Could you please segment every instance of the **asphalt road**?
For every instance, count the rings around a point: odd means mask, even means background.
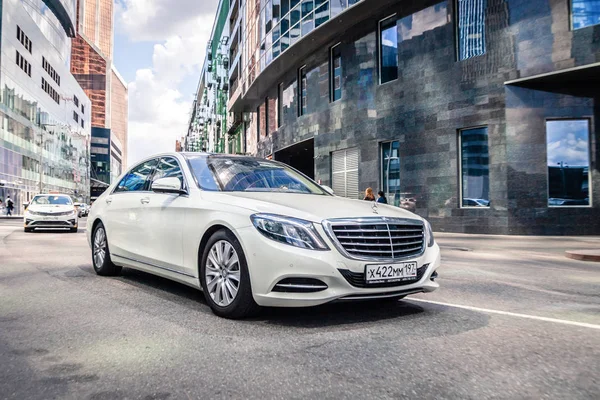
[[[0,221],[0,399],[181,399],[212,398],[411,399],[599,399],[600,393],[600,265],[566,259],[562,253],[567,248],[600,247],[600,238],[518,238],[451,235],[438,235],[438,241],[444,250],[439,282],[443,287],[435,293],[411,297],[391,305],[376,303],[346,304],[307,309],[268,309],[256,318],[239,322],[213,317],[199,291],[127,268],[120,278],[101,278],[94,274],[84,233],[24,233],[18,221]]]

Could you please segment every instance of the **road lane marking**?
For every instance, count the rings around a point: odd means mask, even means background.
[[[552,318],[516,313],[504,311],[488,309],[476,307],[434,301],[414,298],[410,298],[409,301],[413,301],[433,304],[464,309],[472,311],[484,312],[485,313],[502,315],[535,320],[563,324],[600,330],[600,325]]]

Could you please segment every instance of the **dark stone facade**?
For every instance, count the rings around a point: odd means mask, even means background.
[[[298,116],[298,65],[291,65],[283,87],[287,88],[281,106],[281,127],[268,135],[261,135],[257,153],[263,158],[295,143],[314,138],[315,178],[331,185],[331,152],[351,147],[360,148],[359,189],[380,187],[380,142],[399,139],[402,191],[413,193],[417,201],[416,213],[429,219],[436,231],[505,234],[600,234],[600,125],[594,122],[600,110],[596,89],[583,93],[556,85],[550,91],[507,85],[506,81],[600,62],[600,25],[574,31],[570,30],[569,0],[487,0],[486,21],[486,54],[457,62],[454,1],[447,1],[449,22],[399,43],[399,76],[397,80],[379,85],[377,23],[364,23],[347,30],[345,35],[331,40],[331,46],[340,42],[343,72],[342,99],[332,103],[329,99],[329,54],[327,48],[316,49],[311,58],[305,60],[307,75],[307,115]],[[549,208],[545,121],[554,118],[591,118],[591,208]],[[459,208],[459,161],[458,130],[477,126],[488,126],[490,159],[490,209]],[[382,19],[395,12],[401,18],[441,1],[399,1]],[[276,99],[279,88],[274,87],[269,96]]]

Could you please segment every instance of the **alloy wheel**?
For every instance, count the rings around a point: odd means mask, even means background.
[[[96,231],[94,238],[93,245],[93,253],[94,263],[97,268],[101,268],[104,262],[106,255],[106,248],[107,246],[106,235],[103,227],[99,227]]]
[[[207,290],[212,299],[218,306],[225,307],[231,304],[235,299],[240,287],[240,263],[238,255],[235,249],[228,241],[221,240],[213,244],[210,250],[206,261],[205,270],[205,278]]]

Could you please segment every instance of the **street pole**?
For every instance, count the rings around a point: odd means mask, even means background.
[[[43,146],[44,138],[44,127],[42,126],[40,130],[40,147],[39,168],[39,194],[43,194],[43,154],[44,144]]]

